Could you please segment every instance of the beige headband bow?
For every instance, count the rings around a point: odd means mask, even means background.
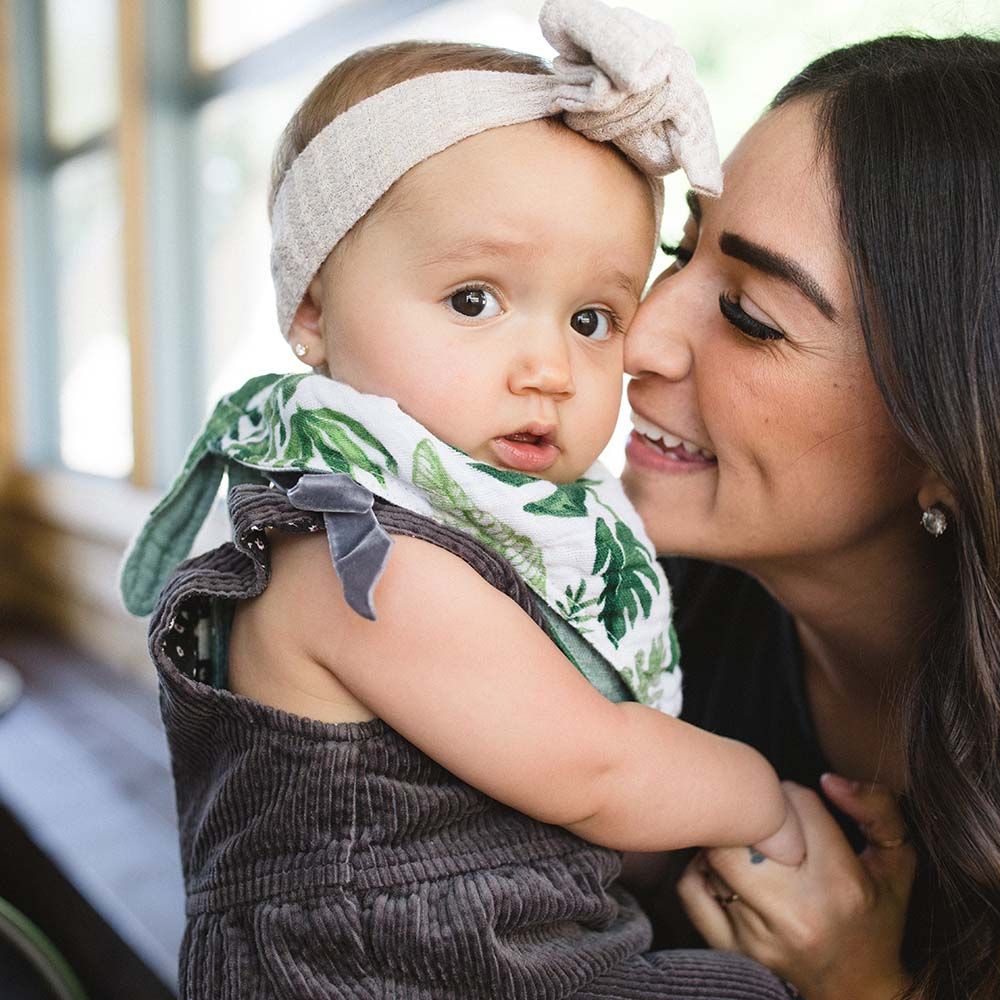
[[[538,19],[545,39],[561,54],[554,60],[555,98],[567,124],[591,140],[615,143],[644,173],[660,177],[682,166],[695,190],[714,197],[721,194],[723,181],[713,124],[705,95],[696,78],[693,57],[676,43],[668,26],[625,8],[612,9],[599,0],[546,0]]]

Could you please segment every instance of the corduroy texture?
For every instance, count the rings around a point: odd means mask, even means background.
[[[181,1000],[342,1000],[364,998],[403,1000],[553,1000],[572,997],[704,998],[714,1000],[777,1000],[788,996],[778,980],[739,957],[708,952],[667,960],[642,954],[651,938],[648,921],[614,880],[620,869],[620,855],[513,811],[455,778],[381,721],[330,725],[296,717],[194,680],[220,637],[205,634],[220,606],[262,593],[269,579],[265,525],[292,531],[322,530],[322,517],[294,508],[280,491],[244,484],[229,493],[235,541],[182,563],[165,587],[150,622],[150,649],[161,679],[161,706],[173,761],[188,917],[180,964]],[[541,623],[530,592],[503,559],[463,535],[381,503],[375,510],[386,531],[420,536],[458,553]]]

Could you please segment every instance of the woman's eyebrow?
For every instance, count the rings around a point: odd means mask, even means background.
[[[719,240],[720,250],[726,255],[742,261],[764,273],[778,278],[793,285],[815,305],[826,319],[834,321],[838,319],[838,312],[820,285],[801,265],[784,255],[729,232],[723,232]],[[691,213],[696,221],[701,222],[702,212],[700,200],[696,192],[689,190],[686,195],[686,200]]]
[[[774,276],[797,287],[819,310],[826,319],[834,321],[838,318],[837,312],[817,281],[803,268],[793,260],[781,254],[729,232],[723,232],[719,239],[719,247],[724,254],[743,261],[763,273]]]

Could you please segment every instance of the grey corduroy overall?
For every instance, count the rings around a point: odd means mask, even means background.
[[[279,489],[240,484],[229,491],[234,540],[180,565],[162,591],[150,623],[149,643],[161,682],[161,707],[172,755],[187,898],[187,926],[180,958],[181,1000],[563,1000],[626,1000],[785,1000],[790,993],[772,974],[738,955],[709,951],[647,951],[652,935],[647,918],[616,880],[621,855],[588,843],[558,827],[537,822],[490,798],[450,774],[382,721],[328,724],[294,716],[226,691],[221,675],[233,605],[263,592],[269,579],[265,526],[291,531],[323,530],[322,515],[294,508]],[[469,537],[377,500],[375,512],[386,532],[422,537],[459,555],[542,624],[535,600],[508,563]]]

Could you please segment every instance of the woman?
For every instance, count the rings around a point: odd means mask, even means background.
[[[630,402],[639,419],[628,447],[627,487],[659,551],[728,565],[731,569],[672,559],[685,665],[685,715],[691,722],[754,743],[796,784],[788,788],[806,829],[809,857],[799,869],[782,868],[743,849],[710,850],[691,862],[678,887],[689,917],[710,945],[745,952],[789,979],[808,998],[984,998],[1000,996],[1000,642],[1000,168],[1000,43],[970,37],[941,40],[896,37],[842,49],[815,61],[785,87],[727,161],[725,194],[717,201],[694,197],[676,263],[652,288],[626,339]],[[825,797],[860,824],[869,843],[859,859],[814,790],[825,770],[856,779],[823,778]]]

